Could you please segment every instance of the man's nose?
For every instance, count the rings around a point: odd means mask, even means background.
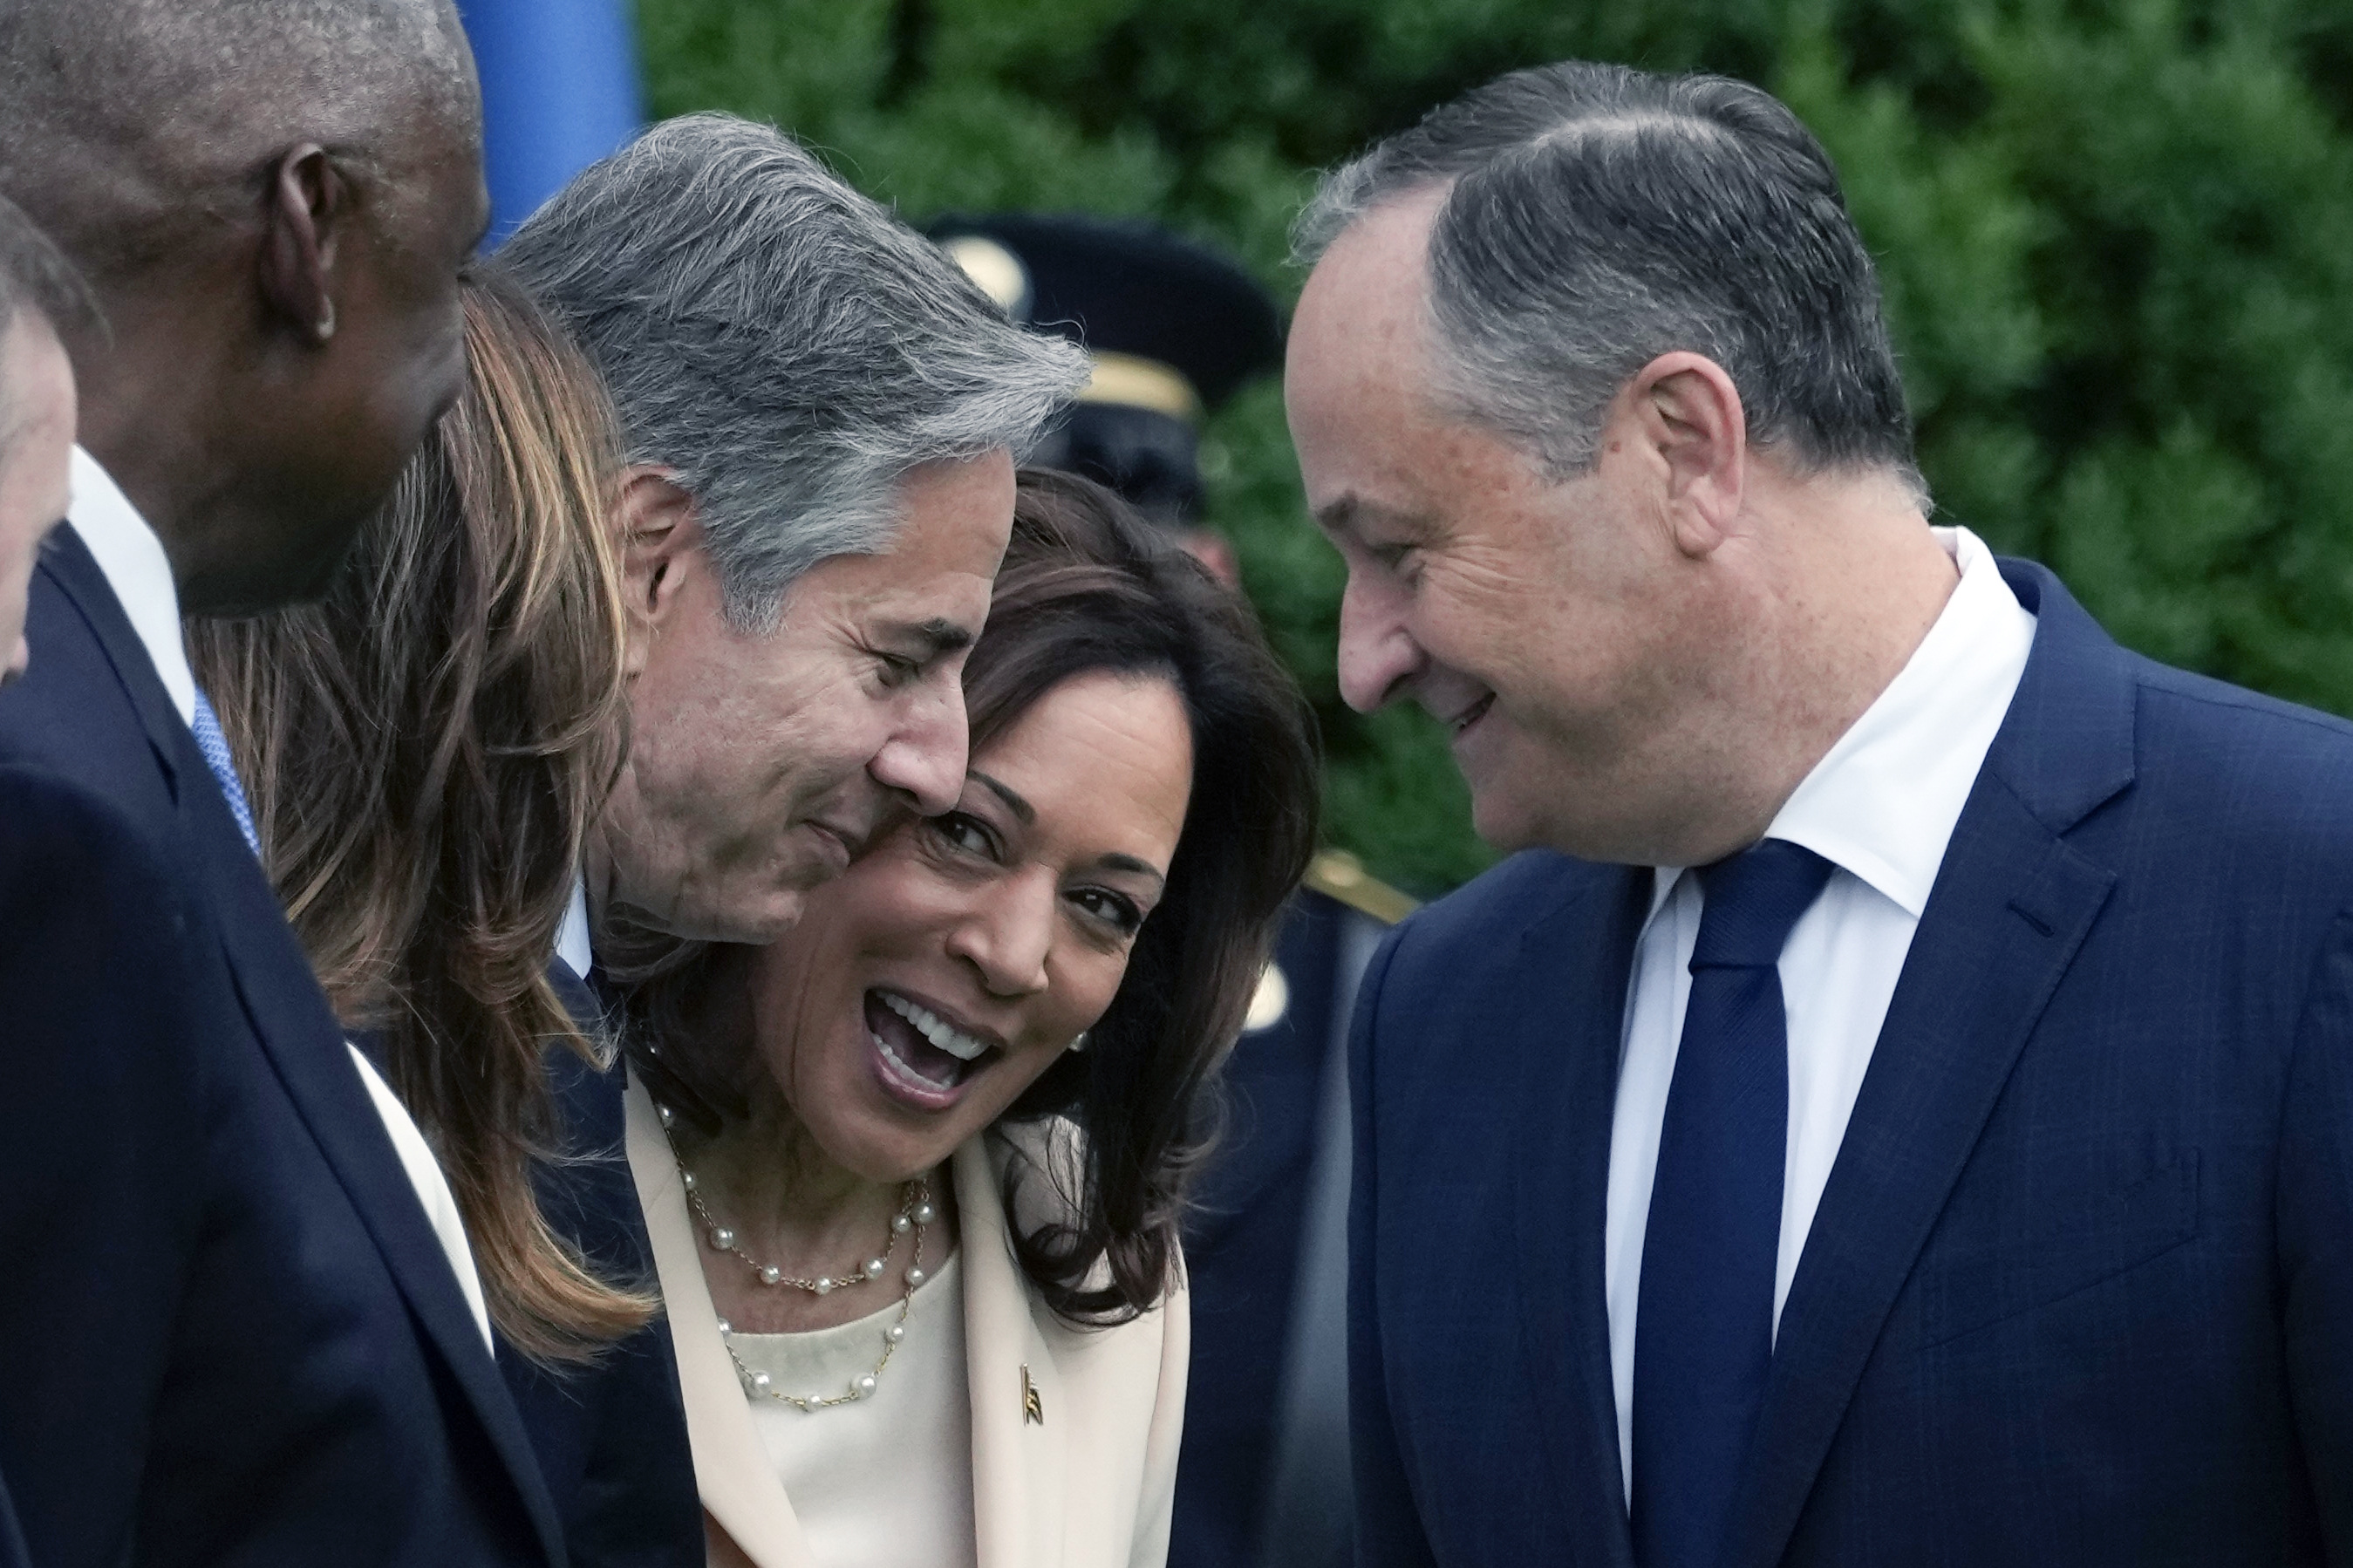
[[[960,797],[967,764],[968,731],[960,681],[951,678],[938,683],[938,689],[919,695],[908,708],[902,722],[869,764],[875,781],[911,798],[923,815],[934,816],[949,810]]]
[[[1426,661],[1406,625],[1401,596],[1391,589],[1367,582],[1363,574],[1351,570],[1341,609],[1337,669],[1342,696],[1353,710],[1368,713],[1396,698]]]

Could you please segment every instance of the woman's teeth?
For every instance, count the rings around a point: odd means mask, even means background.
[[[906,1060],[892,1044],[877,1036],[875,1039],[879,1050],[890,1068],[901,1079],[920,1091],[934,1094],[954,1089],[962,1068],[948,1066],[948,1076],[944,1078],[921,1070]]]
[[[968,1064],[976,1059],[989,1048],[986,1043],[957,1028],[927,1009],[906,999],[889,993],[880,993],[880,999],[883,1005],[909,1023],[934,1047]]]

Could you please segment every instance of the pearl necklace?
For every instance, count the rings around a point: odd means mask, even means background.
[[[900,1211],[893,1215],[881,1254],[868,1260],[860,1273],[810,1279],[787,1276],[774,1265],[761,1264],[742,1248],[733,1230],[716,1222],[700,1194],[696,1179],[678,1153],[671,1131],[675,1115],[667,1106],[656,1106],[689,1202],[704,1226],[712,1249],[740,1257],[764,1286],[789,1285],[822,1297],[835,1289],[878,1280],[887,1270],[887,1260],[900,1236],[913,1232],[913,1258],[904,1276],[898,1316],[885,1330],[881,1354],[871,1372],[855,1377],[842,1394],[786,1394],[775,1389],[769,1373],[748,1368],[734,1348],[733,1325],[723,1317],[715,1320],[723,1344],[747,1396],[766,1398],[796,1406],[807,1415],[871,1396],[896,1347],[903,1341],[914,1291],[928,1278],[922,1265],[923,1229],[934,1217],[924,1177],[905,1184]]]

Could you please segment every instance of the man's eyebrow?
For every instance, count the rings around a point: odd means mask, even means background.
[[[1316,525],[1325,531],[1336,533],[1352,530],[1363,510],[1363,503],[1352,491],[1314,509],[1312,515]]]
[[[1013,814],[1025,825],[1034,825],[1036,820],[1035,809],[1024,797],[1003,783],[976,769],[968,769],[968,776],[981,784],[997,795]]]
[[[1425,513],[1406,510],[1368,500],[1351,490],[1314,510],[1314,521],[1325,532],[1335,534],[1345,533],[1361,537],[1366,526],[1378,521],[1406,531],[1426,531],[1431,519]]]
[[[976,638],[971,628],[943,617],[935,617],[920,623],[885,622],[878,629],[885,637],[924,644],[927,658],[967,647]]]

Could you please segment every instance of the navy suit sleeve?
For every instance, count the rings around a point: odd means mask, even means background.
[[[702,1568],[707,1547],[668,1325],[657,1318],[583,1366],[554,1368],[533,1364],[502,1343],[499,1359],[561,1513],[573,1568]],[[562,1046],[550,1051],[550,1075],[565,1137],[564,1156],[538,1171],[539,1199],[548,1222],[600,1277],[633,1288],[653,1289],[656,1272],[633,1182],[623,1152],[622,1068],[598,1071]],[[595,1001],[558,962],[550,968],[551,979],[584,1031],[602,1027]]]
[[[2290,1393],[2329,1562],[2353,1564],[2353,912],[2339,914],[2319,957],[2299,1029],[2282,1120],[2277,1217],[2284,1310],[2284,1333]]]
[[[1378,1148],[1375,1062],[1382,987],[1407,927],[1400,927],[1387,937],[1366,970],[1350,1026],[1350,1066],[1353,1173],[1349,1224],[1348,1344],[1351,1458],[1356,1510],[1355,1552],[1358,1568],[1419,1568],[1435,1563],[1411,1498],[1389,1410],[1383,1371],[1375,1266]]]
[[[0,1568],[30,1568],[29,1552],[24,1542],[13,1506],[4,1482],[0,1482]]]
[[[49,1552],[91,1548],[103,1557],[131,1551],[130,1521],[146,1453],[148,1410],[168,1347],[154,1325],[171,1322],[205,1195],[187,1181],[206,1124],[195,1008],[194,929],[164,857],[124,816],[84,790],[40,769],[0,766],[0,1257],[7,1260],[7,1285],[0,1299],[0,1458],[26,1539]]]

